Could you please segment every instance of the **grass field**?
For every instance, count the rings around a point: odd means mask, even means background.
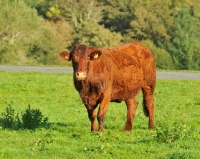
[[[200,153],[200,81],[158,79],[155,94],[155,106],[156,128],[150,132],[147,128],[148,119],[142,113],[141,93],[137,99],[138,105],[137,114],[134,121],[133,131],[129,132],[122,132],[126,117],[126,107],[124,103],[119,104],[115,103],[111,103],[106,116],[104,133],[98,132],[90,133],[90,124],[86,110],[73,86],[72,74],[57,74],[30,72],[8,72],[0,71],[0,121],[3,120],[2,114],[10,104],[18,115],[25,110],[30,104],[31,108],[40,110],[44,116],[48,117],[48,123],[35,130],[15,129],[5,129],[0,124],[0,158],[19,159],[27,158],[44,159],[78,158],[83,159],[125,158],[138,159],[180,159],[199,159]]]

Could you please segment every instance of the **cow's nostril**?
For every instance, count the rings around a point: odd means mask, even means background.
[[[79,80],[84,80],[86,77],[86,72],[84,71],[78,71],[80,72],[76,72],[76,78]]]

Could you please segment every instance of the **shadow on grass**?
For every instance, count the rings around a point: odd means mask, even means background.
[[[30,105],[31,104],[29,104],[27,109],[23,112],[22,111],[20,116],[19,113],[15,114],[15,110],[13,109],[11,105],[8,105],[3,113],[2,112],[2,117],[0,117],[0,125],[1,129],[18,130],[33,130],[45,128],[46,129],[63,129],[63,126],[66,130],[67,125],[63,123],[58,122],[56,123],[51,123],[48,121],[48,117],[43,116],[42,112],[38,109],[32,109]]]
[[[9,122],[6,122],[5,124],[5,120],[2,118],[0,118],[0,125],[1,129],[6,130],[12,130],[19,131],[28,130],[35,131],[37,129],[48,129],[46,130],[50,129],[55,130],[60,132],[65,130],[69,125],[65,123],[57,122],[48,122],[42,123],[37,126],[28,128],[24,128],[23,124],[20,122],[16,121],[12,122],[13,121]]]
[[[66,132],[66,128],[67,129],[69,125],[65,123],[58,122],[55,122],[51,123],[46,123],[40,126],[40,128],[49,129],[61,132]]]

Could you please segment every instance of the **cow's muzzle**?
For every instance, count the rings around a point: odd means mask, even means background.
[[[86,72],[84,71],[79,71],[75,73],[75,76],[77,80],[81,81],[86,79]]]

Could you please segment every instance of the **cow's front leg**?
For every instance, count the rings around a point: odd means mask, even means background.
[[[127,106],[127,117],[124,129],[124,131],[131,131],[132,129],[132,124],[136,111],[137,105],[135,99],[130,99],[125,101]]]
[[[98,122],[99,126],[99,131],[102,131],[103,133],[104,129],[104,121],[106,112],[110,101],[110,98],[108,97],[104,97],[100,104],[100,105],[97,117]]]
[[[94,109],[92,109],[92,110],[87,108],[88,114],[88,116],[91,122],[91,131],[98,131],[98,129],[96,125],[96,113]]]

